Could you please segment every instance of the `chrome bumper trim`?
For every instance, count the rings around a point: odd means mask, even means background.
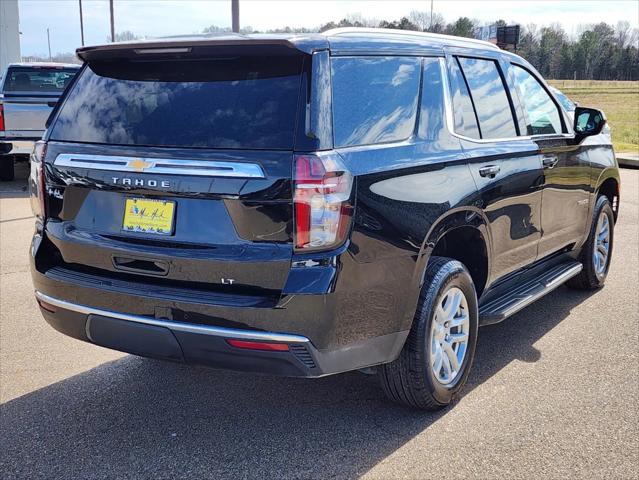
[[[111,318],[166,328],[176,331],[220,337],[247,340],[251,341],[278,342],[290,344],[307,344],[311,342],[307,337],[291,334],[234,329],[185,323],[117,312],[76,304],[45,295],[39,291],[35,291],[36,298],[53,306],[87,315],[98,315]]]
[[[157,158],[78,154],[59,154],[54,161],[55,167],[70,167],[131,173],[139,173],[219,177],[248,178],[265,178],[264,172],[260,164],[226,161]]]

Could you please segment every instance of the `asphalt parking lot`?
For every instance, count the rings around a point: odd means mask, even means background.
[[[503,323],[481,329],[474,368],[464,394],[452,408],[435,414],[412,411],[387,402],[375,377],[354,373],[314,380],[272,378],[190,367],[135,357],[80,342],[57,333],[42,320],[34,300],[28,266],[28,247],[33,225],[25,184],[26,166],[22,164],[15,182],[0,184],[0,315],[0,478],[354,478],[547,478],[637,478],[639,467],[639,277],[639,170],[623,170],[621,215],[616,228],[613,261],[606,288],[592,293],[576,292],[563,287]]]

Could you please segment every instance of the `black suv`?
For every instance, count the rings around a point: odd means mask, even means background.
[[[597,110],[577,107],[574,126],[535,69],[521,58],[482,41],[393,30],[338,29],[321,34],[298,36],[230,35],[87,47],[76,52],[85,64],[50,119],[44,139],[34,148],[30,181],[37,222],[31,249],[33,281],[43,316],[56,329],[77,339],[139,355],[238,370],[311,378],[375,366],[385,392],[394,400],[423,409],[448,405],[468,377],[480,326],[501,321],[564,283],[587,290],[602,286],[608,271],[619,201],[619,173],[611,145],[600,133],[606,118]]]

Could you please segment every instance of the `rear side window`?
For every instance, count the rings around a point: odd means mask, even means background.
[[[111,61],[93,62],[87,66],[70,92],[51,131],[51,140],[131,145],[222,148],[235,149],[292,149],[299,97],[303,56],[221,56],[213,59],[148,61],[143,62]]]
[[[420,59],[411,57],[334,57],[332,62],[333,126],[335,147],[339,147],[382,143],[405,140],[413,133],[415,126],[420,79]]]
[[[471,94],[479,123],[481,137],[485,139],[492,139],[516,137],[517,133],[509,100],[506,91],[497,63],[492,60],[462,57],[458,58]]]
[[[464,78],[458,63],[456,59],[452,59],[449,63],[450,81],[453,108],[454,124],[454,129],[456,133],[471,138],[477,139],[481,138],[471,98]]]
[[[513,70],[517,87],[520,89],[522,101],[526,110],[530,124],[529,134],[535,135],[552,134],[562,133],[562,125],[559,112],[557,107],[550,96],[535,77],[534,77],[525,69],[513,64]]]
[[[61,93],[80,69],[66,68],[32,67],[11,67],[7,73],[3,88],[3,92],[32,92],[55,93]]]

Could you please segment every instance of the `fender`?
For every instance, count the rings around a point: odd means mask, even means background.
[[[594,183],[595,189],[594,187],[595,192],[599,190],[604,182],[609,179],[615,179],[620,186],[621,180],[616,167],[611,166],[605,168],[600,173],[597,179]]]
[[[618,165],[611,147],[603,145],[594,145],[588,147],[588,152],[590,163],[591,188],[591,193],[588,211],[589,218],[592,218],[594,208],[596,201],[597,195],[605,181],[609,179],[614,179],[620,187],[621,184]],[[579,250],[587,240],[590,231],[589,227],[584,233],[583,237],[579,243]],[[617,218],[619,201],[617,203],[617,209],[614,209],[615,219]],[[618,197],[620,192],[617,192]]]
[[[613,208],[615,215],[615,221],[617,217],[620,199],[621,180],[616,162],[614,159],[614,165],[604,167],[601,171],[597,172],[597,167],[601,166],[592,164],[593,192],[592,200],[590,203],[589,214],[592,214],[597,195],[606,180],[612,179],[617,182],[618,188],[616,193],[617,199],[617,209]],[[594,178],[597,174],[597,178],[595,181]]]

